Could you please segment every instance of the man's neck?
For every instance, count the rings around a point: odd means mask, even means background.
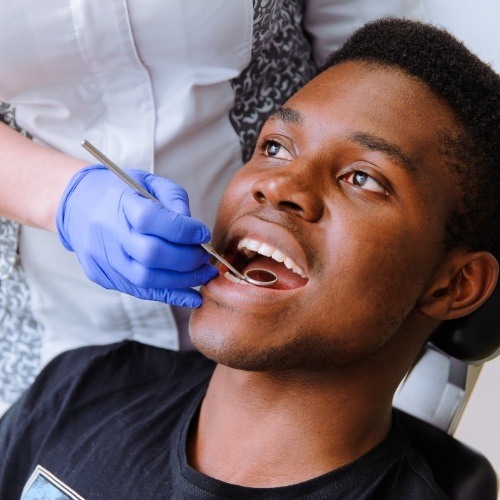
[[[333,378],[319,372],[312,377],[305,378],[288,373],[279,375],[240,371],[219,365],[216,369],[200,409],[198,420],[193,427],[188,446],[189,461],[194,468],[207,475],[229,483],[253,487],[275,487],[304,481],[323,474],[346,464],[366,453],[384,439],[390,429],[391,413],[391,390],[367,396],[373,388],[342,376]]]

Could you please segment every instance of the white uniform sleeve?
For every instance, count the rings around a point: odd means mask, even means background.
[[[318,64],[322,64],[333,50],[337,49],[355,29],[372,20],[387,16],[403,17],[418,20],[425,20],[424,9],[421,0],[307,0],[305,10],[305,28],[311,37],[313,48],[314,59]]]

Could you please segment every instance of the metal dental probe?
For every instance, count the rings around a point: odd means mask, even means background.
[[[274,272],[264,269],[252,269],[247,271],[243,274],[238,271],[219,254],[215,250],[210,244],[204,243],[199,244],[209,253],[225,266],[229,269],[228,270],[238,278],[256,286],[270,286],[277,282],[277,277]],[[115,164],[87,140],[83,140],[81,144],[84,148],[103,164],[110,170],[122,179],[126,183],[144,197],[159,203],[161,202],[157,199],[125,172]],[[252,278],[247,275],[249,273],[267,276],[269,279],[263,281]]]

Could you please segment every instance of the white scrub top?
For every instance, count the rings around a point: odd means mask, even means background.
[[[390,14],[422,19],[420,0],[254,0],[64,0],[6,0],[0,7],[0,99],[15,107],[17,124],[39,142],[71,155],[95,162],[79,144],[87,138],[122,168],[139,168],[173,179],[189,191],[192,214],[212,226],[219,198],[229,178],[249,155],[265,114],[311,77],[315,60],[322,59],[355,28],[368,20]],[[176,349],[179,345],[176,321],[171,308],[161,303],[142,301],[120,293],[100,288],[85,277],[74,254],[64,249],[56,235],[24,226],[20,236],[20,256],[31,292],[33,315],[43,326],[42,362],[47,361],[63,350],[87,344],[108,343],[127,338]],[[176,316],[180,325],[182,314]]]

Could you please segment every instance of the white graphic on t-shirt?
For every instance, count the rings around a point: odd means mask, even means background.
[[[81,496],[79,495],[46,469],[38,464],[34,471],[28,480],[24,488],[20,500],[86,500]]]

